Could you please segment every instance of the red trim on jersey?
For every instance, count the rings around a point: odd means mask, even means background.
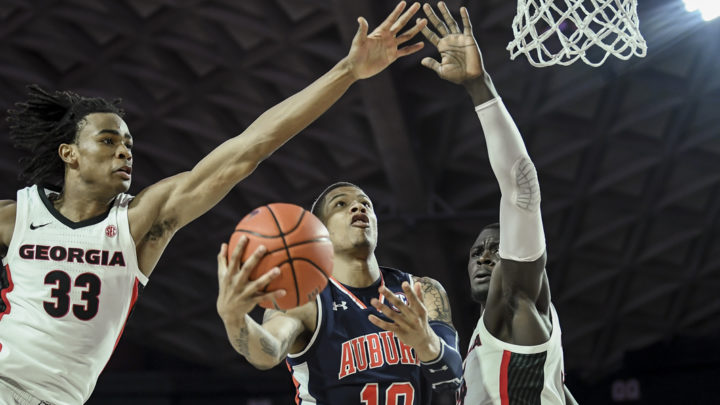
[[[289,362],[286,359],[286,364],[291,375],[294,384],[296,388],[295,404],[299,405],[300,404],[299,391],[300,387],[298,386],[300,385],[296,378],[294,377],[294,373],[292,368]]]
[[[133,289],[130,303],[126,317],[126,319],[122,326],[115,343],[113,349],[111,353],[111,357],[115,350],[124,331],[124,327],[126,326],[127,321],[134,306],[137,300],[138,296],[138,287],[139,281],[136,276],[133,286]],[[110,359],[108,360],[103,368],[103,372],[106,366]]]
[[[509,405],[508,386],[508,368],[512,352],[505,350],[503,354],[502,362],[501,363],[499,388],[501,401],[501,405]]]
[[[363,309],[367,309],[366,305],[359,299],[341,283],[336,279],[331,276],[329,278],[332,283],[342,291],[346,294],[354,301],[356,305]],[[379,294],[378,299],[380,303],[384,303],[386,297],[382,294]],[[381,286],[385,285],[383,276],[381,271],[380,275],[381,281]]]
[[[0,320],[6,314],[10,313],[11,308],[10,303],[6,296],[10,292],[14,289],[14,285],[12,279],[9,264],[5,266],[8,283],[8,288],[4,289],[0,295],[0,299],[4,302],[6,307],[4,311],[0,313]]]
[[[126,317],[125,321],[116,340],[115,344],[113,348],[113,353],[117,346],[122,335],[128,319],[133,308],[137,300],[138,294],[138,287],[139,281],[136,276],[134,284],[130,303]]]
[[[5,310],[0,313],[0,321],[4,315],[10,313],[11,309],[10,303],[6,296],[10,292],[14,289],[14,283],[13,285],[9,264],[5,265],[6,272],[6,276],[8,280],[8,287],[2,290],[0,294],[0,300],[5,303]],[[0,350],[1,352],[3,347],[0,341]]]

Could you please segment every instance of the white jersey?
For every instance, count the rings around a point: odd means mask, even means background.
[[[138,268],[135,245],[129,230],[127,211],[132,196],[119,194],[106,214],[77,223],[70,221],[58,212],[48,198],[49,191],[37,186],[18,190],[16,223],[7,254],[3,261],[9,286],[1,293],[0,314],[0,378],[42,400],[58,405],[85,403],[93,390],[99,375],[109,359],[119,339],[130,311],[137,297],[138,284],[146,285],[147,279]]]
[[[464,364],[463,382],[458,392],[458,404],[471,405],[523,405],[527,404],[548,405],[558,405],[565,404],[563,381],[563,355],[561,343],[561,331],[556,311],[551,304],[552,331],[549,340],[541,345],[531,346],[523,346],[506,343],[492,336],[486,328],[481,315],[474,332]]]

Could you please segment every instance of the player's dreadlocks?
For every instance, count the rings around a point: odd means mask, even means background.
[[[62,190],[64,179],[64,162],[60,159],[57,150],[61,143],[74,144],[81,122],[85,116],[92,113],[113,113],[123,116],[125,112],[119,107],[120,99],[110,101],[100,98],[86,98],[69,91],[57,91],[50,93],[34,84],[28,86],[29,96],[28,101],[15,103],[17,110],[8,110],[8,119],[11,138],[16,148],[32,154],[20,159],[20,170],[19,178],[29,184],[38,184],[51,186]]]

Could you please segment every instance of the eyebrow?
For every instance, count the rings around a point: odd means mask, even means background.
[[[105,133],[114,134],[112,135],[122,136],[126,139],[128,139],[132,140],[132,136],[128,133],[124,134],[126,135],[120,135],[122,134],[118,131],[114,129],[102,129],[96,133],[96,136],[99,136]]]
[[[337,194],[330,199],[328,200],[327,204],[331,203],[333,200],[339,197],[343,197],[347,195],[348,194],[342,193],[338,194]]]

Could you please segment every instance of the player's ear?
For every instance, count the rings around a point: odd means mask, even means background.
[[[71,165],[77,162],[77,152],[76,145],[63,143],[58,146],[58,153],[62,161],[67,164]]]

